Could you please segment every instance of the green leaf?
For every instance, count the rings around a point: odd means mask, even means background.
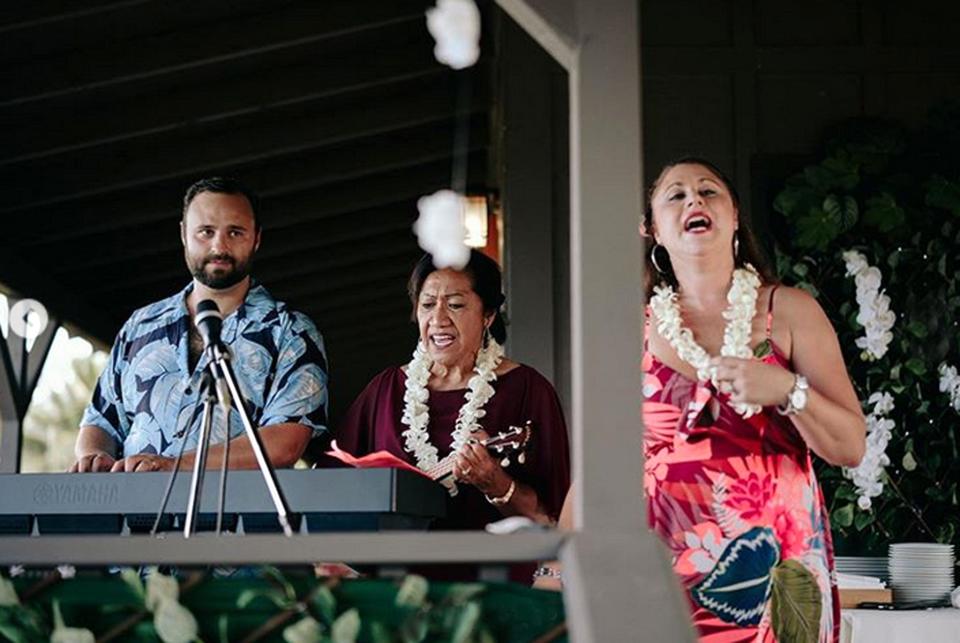
[[[334,622],[331,628],[331,637],[334,643],[354,643],[359,635],[361,626],[361,621],[359,612],[355,607],[340,615]]]
[[[823,192],[838,188],[845,190],[852,190],[859,181],[856,164],[851,162],[847,159],[836,157],[829,157],[818,165],[806,167],[803,172],[803,178],[816,190]]]
[[[443,602],[452,605],[460,605],[475,598],[485,591],[485,586],[480,583],[457,583],[450,586],[443,598]]]
[[[54,600],[52,604],[52,609],[54,625],[54,630],[66,627],[65,626],[65,622],[62,616],[59,603],[57,600]]]
[[[831,515],[831,520],[836,526],[843,527],[849,527],[852,525],[854,516],[854,506],[852,503],[848,503],[834,510]]]
[[[956,216],[960,216],[960,184],[935,174],[924,186],[926,192],[925,199],[925,203],[933,207],[942,208],[951,212]]]
[[[822,200],[815,191],[806,185],[789,185],[775,197],[773,206],[774,210],[782,214],[788,218],[795,218],[806,212],[812,207]]]
[[[905,222],[906,216],[905,211],[897,203],[894,197],[886,191],[868,199],[863,219],[865,224],[876,228],[883,232],[889,232],[901,226]]]
[[[859,215],[859,208],[857,202],[853,197],[848,195],[843,198],[842,222],[844,230],[848,230],[852,228],[856,225]]]
[[[295,603],[297,599],[295,588],[279,569],[269,566],[264,566],[261,570],[262,574],[279,586],[290,603]]]
[[[481,610],[480,605],[474,601],[465,603],[458,613],[454,630],[450,639],[452,643],[466,643],[472,635],[479,621]]]
[[[856,513],[854,520],[854,526],[857,531],[863,531],[863,529],[873,523],[876,517],[872,511],[862,511]]]
[[[221,614],[218,619],[218,640],[222,643],[229,643],[229,618],[227,614]]]
[[[257,599],[263,599],[270,602],[280,609],[284,609],[290,605],[290,602],[282,592],[276,589],[265,590],[259,589],[248,589],[241,592],[235,601],[238,608],[244,609]]]
[[[902,253],[898,250],[894,250],[887,258],[887,264],[893,269],[897,268],[898,264],[899,264],[902,257]]]
[[[801,278],[805,278],[809,272],[809,265],[799,262],[792,265],[792,270],[795,274]]]
[[[394,639],[386,625],[379,622],[373,622],[370,626],[370,636],[373,643],[393,643]]]
[[[283,632],[283,638],[286,643],[316,643],[322,640],[323,632],[323,627],[318,621],[311,617],[306,616],[295,623],[285,628]]]
[[[902,466],[906,471],[910,472],[914,471],[917,467],[917,462],[911,452],[907,452],[903,457],[902,462]]]
[[[954,525],[950,523],[946,523],[937,527],[937,541],[940,543],[950,543],[953,541],[956,531],[956,529]]]
[[[19,605],[20,602],[12,582],[8,579],[4,577],[0,577],[0,606],[14,606]]]
[[[28,636],[23,630],[14,624],[6,623],[0,623],[0,637],[13,643],[30,643]]]
[[[410,574],[405,577],[396,597],[395,602],[397,606],[411,607],[416,608],[421,607],[426,599],[429,588],[429,584],[427,580],[420,575]]]
[[[419,643],[425,640],[429,632],[429,626],[425,612],[417,612],[403,622],[399,631],[403,643]]]
[[[130,568],[124,568],[120,574],[122,580],[132,589],[139,599],[145,603],[146,595],[145,589],[143,583],[137,570]]]
[[[825,251],[830,243],[834,241],[841,231],[841,221],[839,216],[832,216],[819,207],[813,207],[805,214],[797,218],[795,226],[796,232],[796,245],[802,248]]]
[[[772,571],[771,622],[777,640],[795,643],[817,643],[819,635],[820,619],[822,607],[820,591],[816,579],[811,572],[797,560],[786,560],[778,564]]]
[[[311,598],[311,604],[322,622],[327,625],[331,625],[335,618],[337,601],[331,590],[325,586],[319,586],[314,592]]]
[[[907,326],[907,330],[916,337],[921,339],[926,337],[928,333],[927,327],[924,323],[917,321],[911,321]]]
[[[824,200],[821,207],[825,214],[837,222],[840,231],[846,231],[853,227],[857,221],[858,211],[856,200],[849,196],[844,197],[842,202],[837,196],[830,194]]]
[[[905,362],[904,366],[913,373],[918,376],[922,376],[928,371],[925,362],[921,359],[916,357],[912,357]]]

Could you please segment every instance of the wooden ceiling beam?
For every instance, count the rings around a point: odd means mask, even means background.
[[[449,163],[439,163],[372,180],[339,186],[318,194],[278,200],[271,205],[271,213],[264,228],[265,242],[291,228],[303,232],[298,243],[301,248],[309,248],[310,238],[305,230],[323,235],[333,219],[389,207],[396,207],[396,218],[412,223],[416,216],[415,202],[418,197],[449,185]],[[97,243],[82,239],[74,243],[59,244],[55,248],[74,257],[70,265],[55,266],[54,271],[67,277],[88,272],[95,278],[96,269],[117,265],[126,260],[137,262],[130,269],[143,270],[143,264],[138,261],[161,257],[165,254],[180,256],[179,212],[161,223],[135,228],[125,227]],[[56,250],[48,246],[33,246],[31,251],[37,254],[53,256]],[[313,242],[323,244],[322,238],[314,238]],[[356,220],[355,225],[363,225],[363,220]],[[83,248],[85,252],[76,252],[76,248]]]
[[[319,103],[324,100],[357,92],[389,87],[406,81],[442,75],[449,72],[433,60],[429,49],[402,43],[393,48],[387,45],[375,53],[355,53],[349,65],[344,65],[342,56],[320,58],[294,67],[278,69],[268,75],[255,70],[237,79],[227,78],[217,83],[216,91],[210,91],[206,81],[163,88],[148,96],[138,95],[125,101],[111,101],[111,118],[104,118],[102,104],[84,103],[80,113],[60,101],[46,110],[26,109],[19,114],[0,113],[0,122],[8,133],[6,143],[0,151],[0,167],[80,152],[100,146],[112,145],[158,134],[175,135],[178,130],[215,125],[219,122],[253,114],[263,115],[273,109],[288,108],[297,104]],[[65,125],[63,113],[68,110],[73,114]],[[149,99],[149,109],[144,109],[145,99]]]
[[[339,145],[356,138],[383,134],[434,122],[452,114],[455,96],[455,84],[445,77],[444,82],[406,88],[400,92],[381,97],[371,109],[369,101],[343,105],[325,114],[309,113],[289,120],[276,113],[272,119],[258,119],[219,131],[202,128],[173,137],[158,136],[149,154],[145,154],[144,141],[126,149],[107,146],[97,154],[86,153],[76,158],[68,155],[53,162],[19,164],[0,173],[0,180],[6,187],[0,212],[8,214],[19,213],[41,206],[146,185],[159,181],[180,177],[194,177],[273,159],[326,145]],[[487,108],[486,91],[476,91],[469,113],[482,112]],[[49,187],[45,192],[38,192],[34,186],[39,182]]]
[[[272,210],[282,197],[343,182],[401,170],[406,167],[440,161],[452,152],[453,121],[447,116],[433,122],[378,135],[350,140],[342,144],[316,148],[272,159],[262,163],[222,167],[223,172],[237,176],[259,193],[266,207]],[[87,243],[87,237],[127,228],[140,229],[146,224],[177,220],[183,193],[194,177],[163,181],[137,188],[30,209],[28,217],[10,220],[5,232],[27,246],[65,241]],[[483,149],[489,138],[484,115],[479,113],[471,121],[471,152]],[[84,221],[84,226],[76,226],[77,220]],[[19,223],[29,219],[30,225]]]
[[[119,85],[143,82],[159,76],[179,74],[203,67],[221,65],[225,62],[248,59],[312,44],[323,40],[364,31],[379,25],[416,19],[423,21],[423,3],[412,0],[389,2],[354,2],[350,0],[326,0],[322,2],[295,3],[270,13],[204,23],[175,31],[64,54],[0,72],[0,87],[4,87],[0,108],[81,93],[86,95]]]
[[[98,46],[102,48],[105,42],[150,37],[226,18],[222,2],[197,2],[193,0],[112,0],[105,2],[94,2],[90,0],[33,0],[29,2],[8,2],[0,4],[0,66],[5,66],[17,61],[62,56],[70,52],[86,50]],[[229,0],[230,16],[234,19],[277,9],[296,0]]]

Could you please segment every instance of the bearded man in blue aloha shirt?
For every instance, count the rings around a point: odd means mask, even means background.
[[[137,310],[121,329],[82,421],[75,448],[77,459],[70,471],[155,471],[172,469],[184,439],[186,452],[180,468],[192,468],[201,418],[199,401],[201,376],[210,361],[193,321],[197,304],[206,298],[215,301],[224,318],[221,337],[233,356],[232,363],[251,418],[275,467],[290,467],[298,460],[311,438],[327,430],[327,365],[322,338],[311,320],[276,300],[250,276],[252,258],[260,246],[261,228],[257,215],[258,198],[234,179],[216,177],[199,181],[186,190],[180,231],[186,262],[194,280],[175,295]],[[256,460],[235,408],[229,416],[229,468],[256,468]],[[219,467],[223,456],[223,443],[210,446],[207,465]],[[218,410],[213,439],[223,435],[223,418]]]

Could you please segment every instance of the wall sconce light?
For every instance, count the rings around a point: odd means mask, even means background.
[[[462,211],[463,223],[466,230],[466,236],[465,241],[466,245],[475,248],[485,248],[488,240],[488,203],[485,195],[463,196],[463,207]]]

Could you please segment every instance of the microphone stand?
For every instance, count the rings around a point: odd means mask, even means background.
[[[195,532],[203,480],[205,472],[211,432],[213,427],[213,417],[216,400],[214,389],[214,378],[209,369],[205,370],[201,376],[200,391],[200,397],[203,405],[201,423],[189,492],[184,529],[184,538],[188,538]],[[229,440],[229,430],[227,436]]]
[[[279,485],[274,467],[267,457],[262,441],[256,429],[252,424],[230,363],[229,351],[221,345],[213,343],[210,348],[212,359],[208,367],[216,378],[218,368],[220,379],[226,383],[234,406],[238,412],[265,484],[277,512],[278,520],[286,536],[294,536],[290,523],[288,506]],[[205,450],[202,455],[198,452],[198,462],[202,457],[205,462],[207,443],[201,447]],[[227,441],[229,441],[229,414],[227,420]],[[226,450],[223,458],[227,457]]]

